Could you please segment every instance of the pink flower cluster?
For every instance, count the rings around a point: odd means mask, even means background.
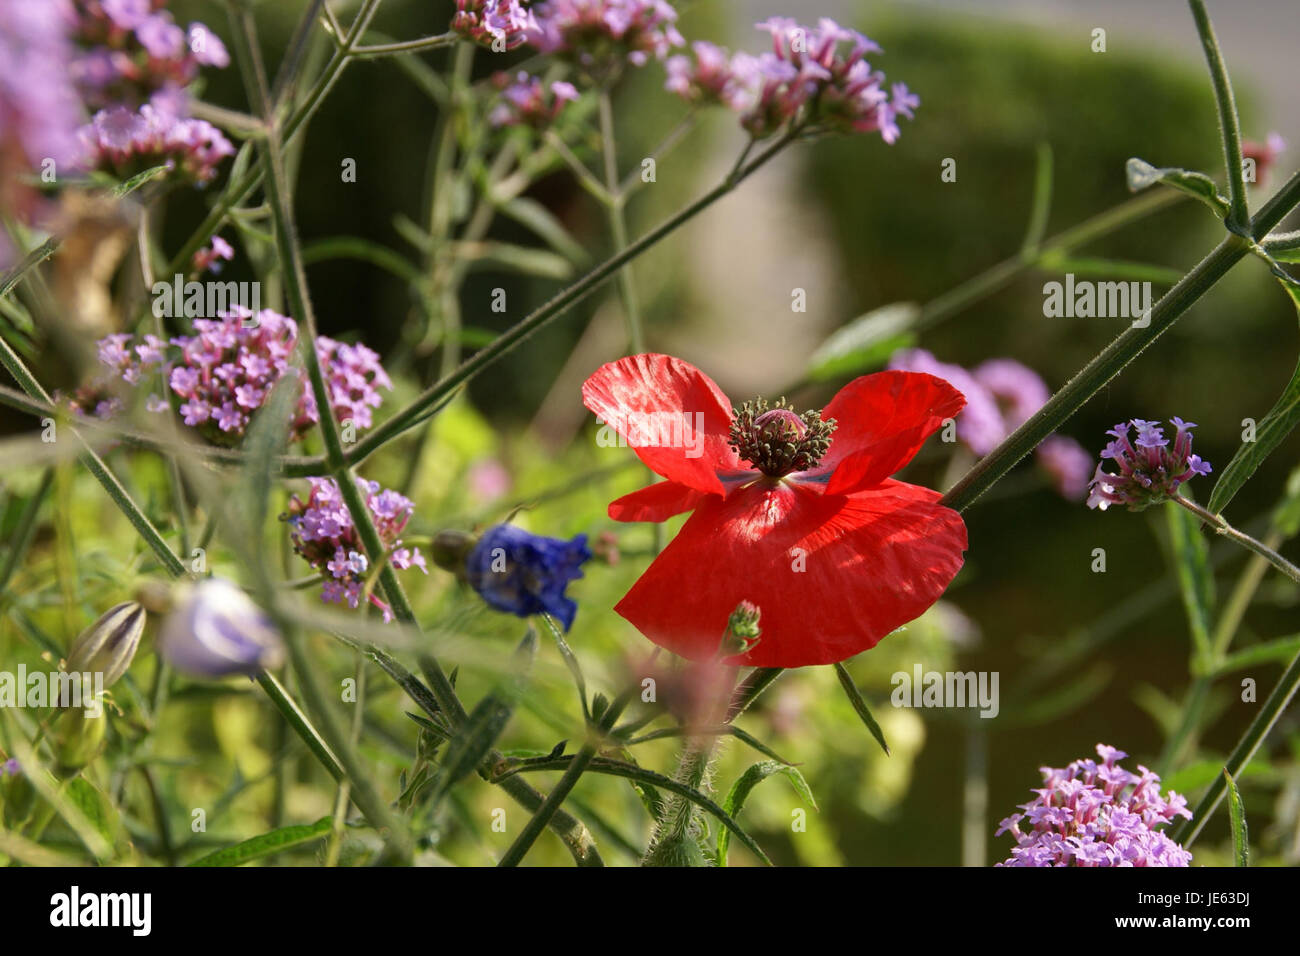
[[[240,442],[255,412],[265,403],[274,385],[286,375],[302,378],[290,361],[298,340],[296,322],[267,308],[254,315],[246,310],[237,310],[215,320],[194,320],[196,335],[173,338],[169,344],[180,353],[169,359],[167,343],[148,334],[136,345],[128,334],[110,335],[99,343],[99,361],[133,385],[156,368],[162,375],[168,400],[176,406],[186,425],[197,429],[212,443],[230,446]],[[338,421],[351,421],[358,430],[373,424],[372,410],[383,403],[377,388],[393,388],[377,354],[363,345],[347,345],[322,336],[317,338],[317,349]],[[320,419],[313,391],[302,388],[290,429],[291,440],[298,440]],[[164,410],[168,404],[154,394],[147,402],[150,411]]]
[[[525,71],[520,71],[512,82],[505,73],[496,74],[493,81],[501,88],[500,101],[490,114],[489,120],[494,127],[521,126],[544,128],[554,122],[566,104],[578,98],[578,92],[572,84],[564,81],[555,81],[546,86],[540,78],[532,76]]]
[[[294,549],[325,579],[321,599],[329,603],[345,603],[356,609],[366,591],[366,578],[369,566],[356,529],[336,482],[330,478],[310,478],[311,492],[305,501],[294,495],[283,518],[290,526]],[[415,567],[428,574],[426,560],[417,549],[403,547],[400,536],[415,509],[413,503],[398,492],[381,489],[378,483],[356,478],[357,483],[385,548],[386,559],[399,571]],[[391,612],[387,605],[372,593],[368,595],[369,602],[381,610],[386,621],[391,620]]]
[[[1002,821],[996,835],[1008,832],[1018,841],[1009,858],[998,866],[1082,866],[1187,867],[1192,855],[1156,828],[1178,817],[1191,818],[1184,798],[1170,790],[1167,800],[1160,795],[1159,776],[1139,764],[1139,775],[1120,768],[1117,762],[1128,755],[1112,747],[1098,744],[1096,749],[1102,763],[1089,759],[1078,760],[1061,769],[1042,767],[1044,787],[1033,790],[1037,798],[1021,807],[1026,814],[1014,814]],[[1019,824],[1026,819],[1031,827],[1025,831]]]
[[[218,275],[222,267],[222,260],[229,261],[234,258],[234,250],[228,241],[217,234],[211,237],[210,246],[197,250],[192,258],[192,267],[195,272],[201,273],[207,271]]]
[[[738,113],[743,128],[759,139],[797,122],[815,130],[838,132],[877,132],[891,145],[899,137],[898,116],[911,117],[920,100],[899,82],[886,93],[884,73],[871,69],[864,55],[881,52],[879,47],[865,36],[823,17],[816,28],[805,27],[790,18],[774,17],[757,25],[772,37],[772,50],[755,56],[745,53],[731,54],[710,43],[693,43],[692,54],[672,57],[667,64],[669,90],[693,102],[718,103]]]
[[[73,14],[66,0],[0,0],[0,215],[27,222],[37,218],[45,206],[29,177],[50,159],[59,173],[77,157],[77,129],[84,120],[77,92],[67,75],[75,51],[67,35]],[[0,229],[0,269],[7,268],[15,254],[4,231]]]
[[[500,52],[514,49],[526,42],[528,32],[535,27],[534,15],[524,7],[520,0],[457,0],[457,10],[450,24],[452,30],[469,39]]]
[[[538,50],[573,62],[588,72],[605,71],[625,61],[635,66],[643,66],[651,57],[662,60],[672,48],[682,46],[685,42],[676,28],[677,11],[665,0],[545,0],[531,9],[533,18],[526,31],[527,42]]]
[[[234,154],[234,147],[216,127],[204,120],[180,117],[145,103],[138,112],[120,106],[98,112],[92,122],[79,130],[83,166],[111,173],[123,179],[152,167],[166,165],[179,172],[188,180],[201,185],[212,179],[221,160]]]
[[[74,0],[76,20],[73,36],[82,50],[72,65],[72,75],[87,106],[93,109],[121,106],[134,109],[151,102],[157,108],[176,116],[186,114],[184,89],[196,79],[201,66],[226,67],[230,58],[220,38],[202,23],[191,23],[186,30],[175,23],[171,13],[165,9],[166,0]]]
[[[969,371],[958,365],[942,362],[925,349],[913,348],[896,352],[889,364],[891,368],[931,374],[947,381],[966,397],[966,405],[956,419],[956,437],[976,455],[985,456],[1043,406],[1051,395],[1048,387],[1037,373],[1017,361],[1007,358],[991,359]],[[1037,447],[1038,461],[1051,478],[1058,493],[1067,500],[1083,500],[1093,476],[1094,460],[1076,440],[1060,435],[1051,435]]]

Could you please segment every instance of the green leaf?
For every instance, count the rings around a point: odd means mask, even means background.
[[[130,194],[149,182],[162,176],[171,171],[171,167],[165,164],[146,169],[114,187],[112,193],[114,198],[122,198]]]
[[[1146,263],[1087,257],[1072,257],[1057,253],[1040,256],[1035,268],[1052,273],[1064,272],[1073,273],[1077,278],[1096,277],[1117,281],[1147,281],[1161,285],[1172,286],[1182,279],[1183,272],[1172,268]]]
[[[123,833],[120,815],[107,796],[81,775],[66,784],[65,794],[70,802],[80,810],[90,824],[105,840],[110,846],[121,847]]]
[[[341,258],[369,262],[411,283],[418,283],[423,279],[418,268],[396,252],[371,240],[353,236],[338,236],[312,242],[304,245],[302,251],[302,260],[305,265]]]
[[[238,866],[251,861],[273,855],[287,849],[317,840],[328,834],[333,826],[332,818],[327,816],[311,824],[288,826],[276,829],[211,853],[189,864],[192,867],[225,867]]]
[[[519,197],[499,205],[500,212],[530,229],[557,253],[577,266],[589,261],[590,257],[585,248],[571,236],[556,216],[537,200],[527,197]]]
[[[1129,191],[1138,192],[1157,183],[1168,185],[1196,198],[1210,206],[1221,219],[1226,219],[1230,209],[1229,201],[1219,193],[1213,180],[1205,174],[1176,167],[1158,168],[1138,158],[1130,158],[1126,164],[1126,175]]]
[[[581,707],[585,718],[590,722],[591,716],[589,708],[586,683],[580,664],[557,623],[548,613],[542,613],[541,618],[544,624],[551,634],[563,659],[573,678],[580,697]]]
[[[1214,605],[1214,582],[1209,560],[1209,551],[1205,536],[1199,531],[1200,521],[1196,516],[1174,502],[1167,502],[1164,509],[1170,538],[1170,558],[1176,575],[1192,641],[1199,661],[1203,662],[1210,659],[1212,618]]]
[[[833,333],[819,346],[810,359],[807,374],[809,380],[818,381],[855,374],[882,365],[895,350],[914,344],[916,333],[915,326],[921,315],[920,306],[910,302],[899,302],[883,306],[853,320]]]
[[[1238,867],[1249,867],[1249,857],[1248,834],[1243,804],[1239,791],[1233,778],[1225,768],[1222,773],[1227,783],[1229,803],[1229,812],[1234,850],[1234,865]]]
[[[514,656],[515,675],[502,686],[484,696],[470,713],[447,746],[438,783],[437,796],[442,796],[453,785],[474,771],[485,759],[512,716],[515,702],[522,689],[523,676],[529,668],[535,656],[538,642],[536,633],[530,625]]]
[[[1222,472],[1213,489],[1207,506],[1212,513],[1219,514],[1262,463],[1290,433],[1300,421],[1300,366],[1299,364],[1275,405],[1257,425],[1254,442],[1244,442],[1232,459]],[[1286,282],[1279,282],[1291,298],[1300,313],[1300,289]]]
[[[723,803],[723,810],[733,818],[737,816],[749,794],[758,783],[770,776],[780,774],[786,777],[806,804],[817,810],[818,806],[805,779],[796,768],[772,760],[753,764],[732,786]],[[724,827],[718,829],[716,865],[725,867],[730,839],[730,831]]]
[[[458,242],[454,249],[474,268],[495,267],[536,277],[563,280],[573,276],[573,264],[569,259],[548,250],[491,240],[484,240],[475,242]]]
[[[881,729],[877,723],[843,663],[837,662],[834,666],[840,683],[854,709],[873,736],[882,748],[886,755],[890,755],[890,751]]]
[[[1283,662],[1288,661],[1300,650],[1300,635],[1294,635],[1265,642],[1240,650],[1229,655],[1221,661],[1215,671],[1216,676],[1263,663],[1279,661]]]

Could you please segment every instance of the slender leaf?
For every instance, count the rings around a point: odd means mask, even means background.
[[[1300,649],[1300,634],[1265,642],[1240,650],[1229,655],[1221,661],[1215,671],[1216,676],[1264,663],[1289,661]]]
[[[371,263],[409,282],[420,282],[422,277],[418,268],[396,252],[368,239],[352,236],[337,236],[308,243],[303,246],[302,259],[304,266],[334,259],[352,259]]]
[[[519,197],[499,205],[500,212],[530,229],[556,252],[576,265],[580,265],[588,261],[590,257],[585,248],[571,236],[556,216],[537,200],[527,197]]]
[[[624,761],[596,756],[590,763],[589,770],[593,772],[622,777],[683,796],[716,818],[735,835],[739,841],[766,865],[772,865],[771,861],[748,833],[744,831],[724,809],[699,791],[669,777]],[[506,774],[496,776],[492,782],[498,782],[511,774],[523,771],[558,770],[566,769],[575,756],[558,757],[550,762],[530,764],[514,769]]]
[[[890,750],[880,727],[872,715],[865,701],[853,681],[852,677],[842,663],[837,662],[834,666],[840,683],[853,707],[872,735],[882,748],[886,755],[890,755]]]
[[[1238,867],[1249,867],[1249,855],[1248,834],[1243,802],[1234,779],[1225,768],[1222,772],[1228,787],[1229,811],[1234,850],[1234,864]]]
[[[1243,444],[1222,472],[1213,489],[1207,506],[1215,515],[1221,512],[1260,465],[1280,444],[1300,421],[1300,365],[1298,365],[1276,404],[1258,424],[1255,431],[1255,440]],[[1288,283],[1280,283],[1291,297],[1294,305],[1300,312],[1300,290]]]
[[[1097,277],[1119,281],[1145,281],[1161,285],[1172,286],[1182,278],[1183,272],[1171,268],[1147,263],[1088,257],[1073,257],[1062,254],[1051,254],[1041,257],[1036,264],[1037,268],[1044,271],[1072,273],[1077,277]]]
[[[1175,167],[1159,168],[1138,158],[1130,158],[1126,164],[1126,178],[1130,191],[1137,192],[1159,183],[1173,187],[1209,205],[1221,219],[1226,219],[1230,210],[1229,200],[1219,194],[1213,179],[1204,174]]]
[[[258,859],[267,857],[291,848],[312,842],[328,835],[333,825],[332,817],[326,816],[311,824],[287,826],[273,830],[209,854],[189,864],[192,867],[233,867]]]
[[[1179,586],[1193,644],[1200,662],[1209,660],[1214,598],[1214,583],[1208,555],[1208,544],[1199,529],[1200,522],[1197,517],[1176,503],[1168,502],[1164,508],[1170,538],[1171,560]]]
[[[789,780],[804,802],[817,811],[818,806],[805,779],[796,768],[773,761],[763,761],[752,765],[733,784],[723,803],[723,810],[733,817],[737,817],[749,794],[758,783],[775,774],[782,774]],[[730,839],[730,830],[720,827],[717,836],[716,866],[725,866]]]
[[[921,309],[916,303],[899,302],[883,306],[853,320],[830,335],[817,349],[809,360],[807,375],[810,380],[819,381],[851,375],[883,364],[894,351],[912,344],[915,340],[915,327],[921,315]]]
[[[501,687],[484,696],[468,716],[447,746],[438,787],[438,794],[442,795],[453,785],[474,771],[485,759],[512,716],[515,701],[522,687],[522,678],[530,666],[536,653],[537,641],[536,632],[530,627],[515,653],[516,676]]]

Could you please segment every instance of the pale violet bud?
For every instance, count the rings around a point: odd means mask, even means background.
[[[219,578],[207,578],[195,583],[178,595],[175,605],[162,624],[158,639],[159,652],[168,663],[179,672],[192,677],[214,679],[240,674],[250,676],[280,666],[284,658],[284,647],[281,637],[268,617],[243,591],[230,582]]]
[[[92,624],[72,643],[65,667],[69,673],[102,673],[103,687],[110,687],[123,676],[134,658],[143,632],[146,616],[145,609],[136,602],[124,602],[113,607]]]

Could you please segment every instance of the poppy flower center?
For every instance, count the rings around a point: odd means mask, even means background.
[[[798,415],[783,398],[772,407],[761,397],[734,410],[728,443],[739,456],[770,477],[780,477],[790,473],[809,469],[818,463],[827,450],[836,424],[834,420],[822,420],[820,411],[812,409]]]

